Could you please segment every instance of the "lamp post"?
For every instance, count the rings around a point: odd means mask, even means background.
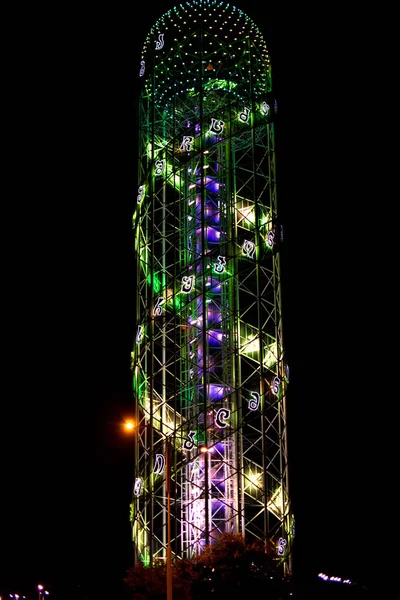
[[[166,564],[167,586],[167,600],[172,600],[172,562],[171,539],[171,518],[170,514],[171,494],[171,462],[172,446],[169,437],[165,437],[165,442],[166,462],[165,460],[166,472],[166,482],[167,504],[167,549]],[[126,431],[133,432],[139,427],[131,420],[126,420],[124,423],[124,427]]]
[[[170,511],[171,489],[171,444],[169,439],[167,436],[166,441],[166,480],[167,502],[167,600],[172,600],[172,564],[171,541],[171,524]]]
[[[133,485],[134,489],[132,497],[132,503],[131,507],[132,513],[132,539],[135,539],[136,535],[135,526],[135,514],[136,508],[135,491],[135,487],[136,483],[134,478]],[[129,435],[133,435],[138,429],[138,426],[136,422],[130,419],[126,419],[123,424],[123,428]],[[137,441],[135,436],[133,439],[133,470],[135,474],[136,456],[136,445]],[[134,546],[134,565],[137,561],[137,549],[135,544]]]

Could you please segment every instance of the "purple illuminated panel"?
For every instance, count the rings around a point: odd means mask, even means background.
[[[220,186],[219,181],[211,178],[207,178],[206,180],[206,184],[205,186],[207,190],[214,193],[218,193],[220,188]]]
[[[207,239],[207,241],[213,243],[218,243],[220,240],[221,232],[218,230],[212,227],[207,227],[205,228],[205,232]],[[195,230],[197,235],[201,235],[202,231],[200,227],[199,229]]]
[[[206,386],[208,398],[211,402],[215,402],[219,401],[223,399],[231,392],[231,388],[224,386],[216,384],[209,384]],[[198,386],[199,395],[203,397],[204,386]],[[212,415],[212,413],[209,414]]]
[[[208,332],[207,333],[207,340],[210,347],[220,347],[223,339],[223,335],[222,331],[216,330],[212,330]]]
[[[207,202],[205,210],[205,215],[207,219],[207,222],[214,225],[218,225],[220,221],[220,216],[218,208],[215,204],[211,202]]]
[[[219,400],[223,398],[226,394],[226,387],[224,386],[213,384],[209,384],[208,388],[209,398],[211,402]]]
[[[220,309],[214,305],[208,307],[207,314],[208,323],[209,325],[221,323],[222,319],[222,317]]]
[[[218,194],[220,189],[220,184],[219,180],[216,179],[211,177],[205,177],[204,179],[205,187],[207,191],[213,193]],[[201,180],[199,179],[197,181],[196,179],[196,184],[199,188],[201,185]],[[197,171],[196,174],[200,174]]]
[[[221,283],[217,280],[210,277],[208,277],[206,283],[206,287],[208,288],[208,292],[211,292],[219,294],[221,291]]]

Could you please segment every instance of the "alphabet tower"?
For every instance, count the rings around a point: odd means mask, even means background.
[[[272,95],[270,58],[261,31],[245,13],[230,4],[213,0],[191,0],[170,10],[157,20],[145,39],[139,64],[138,149],[137,197],[133,214],[136,298],[136,322],[132,356],[133,388],[137,425],[134,442],[134,477],[131,517],[135,560],[147,565],[167,560],[167,549],[173,557],[193,557],[226,532],[241,533],[248,540],[261,539],[285,574],[291,573],[291,549],[294,532],[288,485],[286,398],[288,376],[282,334],[280,268],[281,227],[278,220],[275,171],[274,123],[276,104]]]

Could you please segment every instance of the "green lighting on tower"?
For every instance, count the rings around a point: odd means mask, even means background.
[[[262,32],[244,12],[228,3],[211,0],[193,0],[166,12],[154,24],[145,39],[139,61],[140,93],[138,112],[138,202],[134,212],[136,312],[137,329],[132,358],[136,420],[139,424],[135,455],[134,476],[144,483],[134,499],[133,521],[135,560],[150,565],[167,560],[167,548],[177,558],[193,557],[226,532],[238,533],[276,547],[276,562],[284,575],[291,572],[292,517],[288,484],[286,412],[287,369],[282,330],[280,271],[281,232],[277,203],[274,125],[276,114],[268,50]],[[154,471],[155,465],[161,465],[168,448],[172,448],[171,473]],[[171,495],[171,511],[166,510],[167,490]]]

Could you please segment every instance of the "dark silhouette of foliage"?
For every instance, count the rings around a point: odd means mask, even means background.
[[[208,587],[208,592],[213,594],[228,593],[236,594],[240,591],[242,593],[257,593],[263,590],[265,598],[265,588],[271,577],[275,580],[276,560],[271,548],[265,548],[263,543],[259,539],[247,543],[244,537],[240,534],[224,533],[217,542],[205,548],[205,552],[194,559],[198,576],[192,585],[192,600],[203,597],[204,589]],[[204,576],[199,576],[202,567]],[[204,585],[207,580],[208,585]]]
[[[155,565],[152,567],[145,567],[141,562],[128,570],[124,582],[133,593],[132,597],[136,600],[166,600],[166,567],[164,563]],[[191,587],[193,582],[194,576],[192,569],[192,561],[182,560],[176,560],[173,565],[173,600],[191,600]]]
[[[277,559],[275,551],[258,540],[247,542],[241,534],[225,533],[214,543],[206,547],[203,553],[190,560],[175,560],[173,564],[173,600],[196,600],[230,594],[234,597],[251,594],[261,594],[265,600],[275,600],[287,598],[287,584],[277,573]],[[164,564],[146,568],[140,564],[128,570],[125,582],[132,592],[134,600],[166,600],[166,568]]]
[[[146,567],[141,563],[139,563],[128,570],[126,578],[124,580],[126,584],[133,593],[132,597],[136,600],[145,600],[149,599],[154,600],[164,600],[165,596],[166,577],[165,568],[163,565],[152,567]]]

